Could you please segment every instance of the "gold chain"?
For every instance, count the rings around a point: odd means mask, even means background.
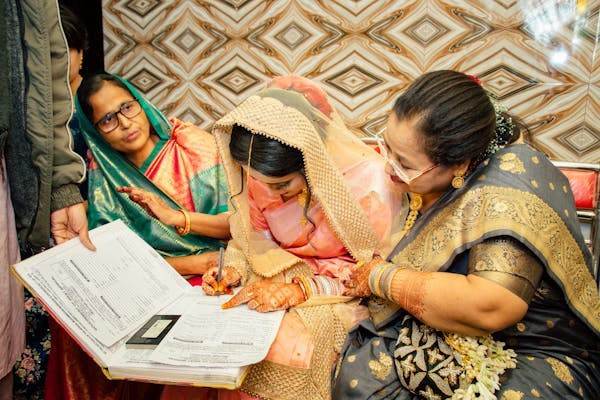
[[[407,234],[409,230],[413,227],[418,216],[418,214],[423,204],[422,196],[418,194],[411,194],[411,197],[409,205],[409,213],[406,219],[403,230],[403,238]]]

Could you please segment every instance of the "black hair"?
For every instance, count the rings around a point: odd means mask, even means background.
[[[90,97],[96,93],[107,83],[108,83],[121,88],[131,93],[128,87],[120,80],[114,76],[106,73],[97,73],[84,78],[77,91],[77,97],[82,110],[84,114],[88,119],[89,121],[93,123],[93,109],[90,103]]]
[[[248,156],[250,151],[250,167],[262,174],[271,177],[282,177],[296,172],[302,174],[306,183],[307,193],[307,197],[303,212],[305,218],[312,226],[312,230],[307,233],[307,240],[312,245],[310,241],[310,234],[314,231],[316,227],[313,220],[307,215],[311,200],[311,190],[306,179],[304,168],[304,163],[301,151],[297,149],[260,134],[255,134],[248,129],[240,125],[234,124],[232,128],[231,138],[229,147],[232,158],[240,164],[244,166],[248,164]],[[252,145],[250,150],[251,141]]]
[[[433,163],[450,166],[472,160],[472,165],[481,161],[488,155],[488,148],[496,136],[496,115],[494,107],[485,89],[472,78],[462,73],[450,70],[441,70],[423,74],[413,82],[403,94],[395,101],[394,112],[399,121],[416,118],[415,126],[419,133],[426,153]],[[502,145],[514,142],[519,136],[519,127],[514,126],[502,141]]]
[[[231,140],[229,146],[230,152],[234,160],[243,165],[247,165],[248,161],[248,155],[250,151],[250,143],[252,139],[250,167],[264,175],[272,177],[280,177],[288,175],[295,172],[301,172],[305,169],[302,154],[299,150],[275,140],[259,134],[254,134],[249,130],[242,126],[238,125],[234,125],[232,129]]]
[[[71,10],[63,5],[60,5],[60,15],[61,23],[67,42],[69,48],[79,51],[87,51],[89,48],[87,31],[85,26],[81,19]]]

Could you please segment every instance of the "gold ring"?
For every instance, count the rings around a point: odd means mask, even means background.
[[[247,296],[250,298],[254,297],[253,296],[253,292],[247,292]]]
[[[346,286],[349,288],[354,288],[355,286],[355,285],[353,281],[349,281]]]

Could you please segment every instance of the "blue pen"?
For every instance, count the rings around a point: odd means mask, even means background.
[[[219,296],[221,293],[220,287],[220,283],[222,278],[223,256],[223,249],[222,246],[219,250],[218,270],[216,279],[217,285],[217,295]]]

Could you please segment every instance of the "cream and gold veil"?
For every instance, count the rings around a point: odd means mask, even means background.
[[[318,200],[333,230],[356,261],[369,261],[380,248],[386,247],[393,225],[390,220],[390,227],[382,241],[376,233],[356,198],[361,196],[360,191],[375,191],[390,209],[390,219],[399,215],[401,201],[400,193],[384,171],[385,162],[381,156],[348,130],[339,115],[330,103],[323,89],[308,79],[294,75],[276,78],[270,82],[267,88],[248,98],[232,111],[215,123],[213,130],[228,180],[232,206],[231,227],[233,237],[228,246],[224,264],[236,268],[243,278],[243,284],[258,278],[272,278],[284,271],[292,272],[276,280],[288,280],[291,275],[312,274],[312,270],[301,259],[282,249],[275,243],[253,229],[250,223],[246,179],[239,165],[232,159],[229,149],[232,127],[236,124],[244,127],[254,133],[275,139],[302,152],[305,166],[305,175],[311,190],[311,195]],[[355,166],[364,164],[370,159],[369,170],[361,171],[366,179],[358,188],[355,179],[351,182],[344,177],[344,172]]]

